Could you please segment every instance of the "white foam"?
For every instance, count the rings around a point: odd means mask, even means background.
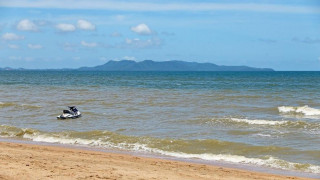
[[[135,143],[113,143],[108,141],[107,142],[105,138],[101,139],[90,139],[74,138],[59,134],[44,133],[36,132],[31,133],[25,133],[22,138],[30,139],[34,141],[41,142],[57,143],[66,144],[75,144],[82,145],[103,147],[110,148],[115,148],[127,150],[131,150],[141,152],[146,152],[159,154],[169,156],[180,158],[186,158],[190,159],[194,158],[199,159],[211,161],[223,161],[231,163],[236,163],[256,165],[274,168],[289,170],[296,170],[305,172],[316,173],[320,173],[320,166],[290,162],[272,157],[266,157],[262,159],[258,158],[249,158],[244,156],[224,154],[211,154],[207,153],[199,154],[191,154],[180,152],[175,152],[165,151],[160,149],[147,147],[149,146],[145,144]]]
[[[298,107],[286,106],[282,106],[278,107],[278,111],[281,113],[292,113],[303,114],[307,116],[315,116],[320,115],[320,109],[318,109],[312,108],[307,105]]]
[[[172,156],[180,158],[194,158],[212,161],[221,161],[233,163],[249,164],[253,165],[264,166],[274,168],[289,170],[297,170],[312,173],[320,173],[320,166],[310,165],[306,165],[304,169],[299,168],[302,164],[291,162],[286,161],[272,157],[268,157],[267,159],[252,158],[248,158],[244,156],[233,155],[223,154],[188,154],[184,153],[168,152],[162,151],[161,155],[162,154]]]
[[[148,146],[141,144],[135,143],[130,146],[132,151],[133,150],[134,150],[153,153],[180,158],[193,159],[199,159],[211,161],[222,161],[232,163],[237,163],[262,166],[281,169],[288,170],[295,170],[312,173],[320,173],[320,166],[311,165],[307,164],[301,164],[287,161],[275,158],[270,156],[265,158],[266,159],[253,158],[249,158],[244,156],[224,154],[211,154],[207,153],[201,154],[190,154],[179,152],[170,152],[161,150],[154,148],[149,148]],[[305,169],[300,167],[305,166]]]
[[[101,140],[90,140],[78,138],[71,138],[58,136],[56,137],[51,135],[47,135],[43,134],[39,135],[35,134],[25,134],[24,133],[23,138],[30,139],[37,142],[45,142],[52,143],[69,144],[73,144],[88,145],[97,146],[101,146],[102,144]]]
[[[231,118],[232,121],[237,122],[245,123],[249,124],[260,125],[278,125],[287,123],[289,121],[279,121],[263,120],[253,120],[245,119]]]
[[[271,135],[269,134],[264,134],[258,133],[257,136],[266,137],[271,137]]]
[[[155,148],[151,148],[144,144],[135,143],[131,144],[123,143],[116,144],[118,145],[113,144],[113,147],[120,148],[118,149],[132,150],[140,152],[144,152],[153,153],[169,156],[180,158],[193,159],[199,159],[211,161],[222,161],[232,163],[236,163],[262,166],[274,168],[288,170],[295,170],[312,173],[320,173],[320,166],[290,162],[269,156],[264,159],[254,158],[249,158],[244,156],[224,154],[211,154],[207,153],[201,154],[191,154],[179,152],[173,152],[165,151]],[[305,169],[300,167],[305,166]]]

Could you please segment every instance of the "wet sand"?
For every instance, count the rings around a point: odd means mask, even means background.
[[[4,142],[0,142],[0,179],[90,179],[155,179],[179,179],[183,180],[190,179],[225,179],[248,180],[252,179],[269,180],[274,180],[293,179],[297,180],[308,178],[275,175],[257,172],[253,172],[242,170],[208,165],[152,158],[138,157],[125,154],[110,153],[93,151],[73,148],[39,145]]]

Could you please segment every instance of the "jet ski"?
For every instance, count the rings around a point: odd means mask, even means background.
[[[68,106],[69,110],[63,110],[63,114],[62,114],[58,116],[57,115],[57,119],[73,119],[81,117],[81,114],[75,106]]]

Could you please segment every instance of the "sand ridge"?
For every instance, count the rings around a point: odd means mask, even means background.
[[[49,146],[6,142],[0,142],[0,179],[62,179],[116,179],[130,179],[144,179],[148,180],[153,179],[177,179],[186,180],[190,179],[218,180],[223,179],[248,180],[252,179],[271,180],[277,179],[281,180],[288,179],[301,180],[306,178],[283,176],[248,171],[208,165],[183,162],[167,160],[152,158],[138,157],[130,155],[92,151],[88,150]]]

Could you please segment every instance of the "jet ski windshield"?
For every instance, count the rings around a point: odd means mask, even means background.
[[[77,112],[78,111],[75,106],[69,106],[69,109],[74,112]]]
[[[71,114],[72,113],[68,110],[63,110],[63,113],[67,113]]]

